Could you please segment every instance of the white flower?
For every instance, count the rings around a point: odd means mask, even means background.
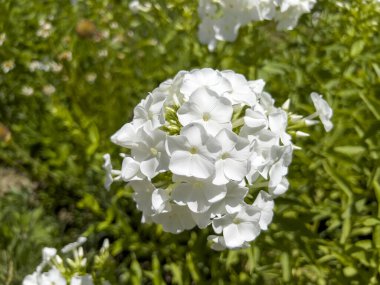
[[[260,233],[260,227],[259,223],[261,214],[259,209],[253,206],[245,205],[239,212],[232,214],[228,214],[220,218],[215,218],[213,221],[213,227],[215,232],[219,234],[223,233],[225,243],[228,248],[238,248],[242,246],[245,242],[249,242],[254,240]]]
[[[292,145],[288,145],[283,147],[279,147],[273,146],[272,149],[272,158],[274,162],[270,168],[269,173],[270,180],[269,181],[269,185],[267,185],[271,188],[275,187],[281,183],[284,176],[287,175],[288,171],[288,167],[291,162],[292,156],[292,152],[293,150]]]
[[[278,196],[283,194],[287,191],[289,187],[289,183],[288,179],[284,176],[281,180],[279,184],[276,185],[271,187],[272,186],[267,187],[269,188],[269,192],[274,196]]]
[[[245,126],[243,127],[249,128],[248,134],[249,133],[253,133],[252,134],[263,129],[267,129],[269,125],[269,121],[265,111],[263,107],[261,105],[257,104],[251,108],[246,110],[244,118]]]
[[[277,134],[277,135],[281,140],[281,141],[284,145],[288,145],[291,144],[291,137],[290,135],[286,133],[287,124],[287,120],[288,120],[287,114],[284,110],[278,109],[274,112],[270,113],[268,117],[269,121],[269,127],[273,133]]]
[[[147,98],[143,100],[135,107],[134,112],[134,117],[133,121],[135,126],[138,127],[145,125],[149,125],[152,129],[163,125],[162,121],[161,116],[162,109],[165,98],[164,94],[153,93],[147,96]]]
[[[198,27],[198,35],[199,41],[203,44],[207,44],[210,51],[214,51],[216,47],[217,42],[216,37],[216,33],[214,27],[215,23],[214,19],[204,18]]]
[[[146,180],[141,180],[143,181],[131,181],[128,185],[132,187],[134,191],[133,198],[136,203],[137,208],[141,211],[143,212],[143,219],[149,221],[150,217],[155,214],[152,204],[152,196],[155,189],[154,185],[150,182]]]
[[[33,95],[34,91],[34,89],[32,87],[28,86],[23,86],[22,91],[21,89],[21,93],[25,96],[29,96]]]
[[[43,63],[39,61],[35,60],[31,62],[30,62],[28,66],[28,67],[31,72],[35,72],[37,70],[43,70],[45,67]]]
[[[159,172],[165,171],[168,167],[169,162],[169,158],[165,150],[165,144],[166,136],[165,132],[157,129],[153,130],[148,127],[143,127],[138,130],[136,135],[138,140],[137,144],[131,148],[132,152],[131,153],[133,157],[136,161],[140,162],[140,169],[143,174],[150,179],[152,178]]]
[[[219,154],[215,163],[215,176],[213,182],[214,184],[219,185],[227,184],[231,180],[237,181],[241,181],[247,175],[249,171],[249,167],[248,160],[250,153],[248,140],[240,137],[231,131],[224,129],[217,134],[216,139],[221,146],[221,150]]]
[[[215,38],[218,40],[223,41],[227,41],[231,42],[235,41],[238,35],[238,32],[241,25],[239,18],[239,16],[235,14],[232,14],[231,11],[226,11],[226,12],[222,17],[215,21],[214,27],[215,33]]]
[[[214,163],[216,155],[220,148],[213,138],[208,136],[203,126],[195,123],[183,127],[179,136],[171,137],[167,137],[167,150],[171,157],[170,159],[169,168],[174,174],[205,179],[213,175],[215,171]]]
[[[180,205],[187,205],[192,212],[199,213],[207,211],[210,208],[211,204],[219,201],[225,197],[227,190],[225,185],[219,186],[214,185],[211,181],[195,179],[190,179],[180,184],[173,190],[172,197],[175,202]]]
[[[38,283],[39,277],[39,273],[37,272],[33,272],[35,273],[26,276],[23,280],[22,285],[41,285]]]
[[[333,113],[332,109],[331,108],[327,102],[321,97],[323,96],[316,93],[314,92],[310,95],[313,102],[315,108],[324,127],[327,133],[328,132],[332,130],[333,126],[331,120]]]
[[[171,211],[172,209],[172,207],[170,203],[170,197],[166,190],[160,189],[155,189],[152,194],[152,207],[155,213],[166,213]]]
[[[125,156],[123,160],[122,167],[120,172],[120,176],[123,181],[127,182],[135,180],[143,180],[146,176],[141,172],[140,167],[141,166],[140,162],[139,162],[128,156]]]
[[[75,276],[71,278],[70,285],[92,285],[94,284],[92,279],[91,275],[87,274],[85,275],[79,276]]]
[[[54,267],[52,269],[47,272],[42,273],[41,278],[41,284],[38,285],[52,285],[50,284],[59,285],[65,285],[67,284],[65,279],[62,275],[59,270]]]
[[[57,251],[55,248],[44,247],[46,248],[43,248],[42,252],[43,262],[46,263],[50,261],[55,255],[56,257]]]
[[[223,77],[227,79],[230,84],[232,89],[231,92],[225,93],[224,96],[230,100],[234,104],[244,104],[250,106],[256,105],[257,100],[256,96],[245,77],[230,70],[228,70],[221,72]]]
[[[6,60],[8,61],[4,61],[1,65],[1,67],[4,73],[7,73],[13,69],[14,69],[15,65],[15,64],[14,60]]]
[[[292,30],[296,26],[299,19],[302,14],[306,13],[310,13],[312,9],[316,2],[316,0],[282,0],[281,4],[280,9],[275,16],[275,20],[278,22],[277,29],[282,30]]]
[[[56,90],[54,86],[50,84],[49,85],[45,85],[43,88],[43,93],[48,96],[53,95],[51,94],[55,93]]]
[[[192,94],[196,90],[201,87],[206,87],[210,90],[214,91],[218,94],[223,94],[232,90],[230,83],[218,72],[212,69],[208,68],[204,68],[199,70],[197,69],[190,72],[184,75],[183,80],[182,87],[181,85],[180,92],[184,95],[186,99],[189,99]]]
[[[53,285],[51,284],[58,285],[65,285],[67,284],[65,279],[57,268],[53,267],[47,272],[41,273],[37,271],[30,275],[27,275],[24,279],[22,285]]]
[[[87,238],[82,236],[81,236],[74,242],[68,244],[61,249],[62,254],[63,253],[67,253],[74,250],[84,244],[87,240]]]
[[[200,87],[195,91],[192,94],[188,102],[184,103],[177,112],[179,121],[184,127],[192,123],[198,123],[202,125],[206,131],[212,135],[216,135],[221,129],[226,128],[231,129],[231,118],[233,110],[231,103],[228,99],[218,96],[218,94],[204,87]]]
[[[53,30],[53,27],[51,23],[43,19],[39,21],[39,25],[40,25],[39,29],[38,29],[36,34],[38,37],[47,38],[50,36]]]
[[[231,214],[239,212],[245,204],[244,199],[248,192],[248,188],[239,184],[235,182],[229,182],[226,186],[227,191],[223,199],[217,202],[212,204],[208,212],[209,219],[217,217],[228,213]]]
[[[111,159],[109,154],[105,154],[103,157],[104,161],[103,168],[106,172],[106,179],[104,185],[104,187],[108,190],[109,190],[112,183],[113,182],[112,169]]]
[[[216,40],[223,41],[236,41],[240,27],[244,26],[252,22],[257,22],[267,20],[274,20],[278,22],[277,29],[282,30],[291,30],[296,26],[299,18],[305,13],[310,13],[317,0],[221,0],[217,1],[209,0],[201,0],[198,5],[198,14],[201,20],[198,29],[198,36],[201,43],[208,45],[210,51],[214,51],[216,44]]]
[[[115,134],[111,136],[111,141],[116,144],[125,147],[129,148],[133,146],[137,145],[136,138],[137,129],[132,123],[128,123],[124,125],[123,125],[121,129],[118,130]]]
[[[87,74],[86,74],[85,78],[88,83],[93,84],[97,78],[97,74],[92,72]]]
[[[267,192],[261,191],[260,191],[255,200],[253,204],[253,206],[255,206],[259,209],[261,213],[259,223],[261,230],[267,230],[268,226],[271,222],[273,217],[273,212],[274,204],[273,197],[268,194]]]
[[[192,218],[190,210],[185,206],[181,206],[173,204],[171,210],[171,211],[158,214],[152,217],[153,221],[162,225],[164,230],[168,232],[175,233],[179,233],[185,230],[191,229],[195,226],[195,222]]]
[[[142,12],[149,12],[150,8],[151,10],[151,5],[148,1],[148,3],[141,4],[140,1],[136,0],[132,0],[129,4],[129,9],[130,9],[132,13],[137,13],[141,11]]]

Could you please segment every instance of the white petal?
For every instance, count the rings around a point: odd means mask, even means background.
[[[227,192],[226,186],[224,185],[217,186],[210,183],[208,184],[206,184],[204,190],[204,196],[206,197],[207,201],[211,203],[215,203],[219,201],[225,197]]]
[[[190,174],[195,177],[205,179],[209,177],[214,174],[214,164],[208,159],[203,156],[199,155],[192,155],[191,160]]]
[[[189,230],[195,226],[195,222],[192,218],[190,210],[184,206],[180,206],[173,204],[171,212],[163,213],[159,214],[152,217],[155,223],[161,224],[166,232],[169,232],[177,234],[185,230]]]
[[[191,170],[192,166],[192,156],[189,152],[185,151],[177,151],[172,154],[172,156],[170,160],[169,168],[174,174],[188,176],[192,176]]]
[[[225,176],[224,171],[225,164],[224,160],[219,160],[215,162],[215,175],[213,181],[214,184],[217,185],[224,185],[228,183],[229,181],[229,179]]]
[[[192,190],[190,200],[187,204],[189,208],[192,212],[198,213],[202,213],[206,211],[210,208],[210,204],[206,199],[202,190],[204,189],[194,189]]]
[[[170,203],[167,202],[171,199],[170,198],[166,191],[162,189],[155,189],[152,194],[152,206],[156,213],[166,212],[171,210]]]
[[[248,173],[248,161],[238,161],[231,159],[226,159],[225,162],[224,166],[224,170],[225,176],[233,180],[237,181],[241,181]]]
[[[111,141],[116,144],[124,147],[128,147],[128,148],[132,146],[136,143],[136,134],[137,128],[130,123],[127,123],[113,135],[111,137]]]
[[[226,246],[229,248],[238,248],[242,246],[244,242],[244,240],[242,236],[241,236],[237,225],[235,224],[231,224],[223,228],[223,236],[225,240]]]
[[[238,225],[238,230],[241,237],[244,241],[249,241],[247,242],[254,240],[260,233],[260,228],[258,224],[257,223],[249,222],[244,222],[239,224]]]
[[[135,180],[136,178],[139,180],[138,176],[140,168],[140,164],[130,157],[125,157],[123,160],[121,174],[121,178],[125,181],[127,182],[131,180]]]
[[[190,200],[191,202],[191,194],[193,190],[190,183],[182,183],[176,187],[172,192],[171,195],[174,202],[181,206],[186,205]]]
[[[71,285],[92,285],[94,284],[92,279],[91,275],[87,274],[86,275],[80,276],[76,276],[72,277],[70,284]]]
[[[140,169],[142,173],[150,179],[156,175],[157,174],[156,170],[157,170],[159,164],[159,160],[155,157],[153,157],[149,159],[140,163]]]
[[[287,191],[289,187],[289,183],[286,177],[283,177],[281,181],[277,186],[269,188],[270,192],[271,193],[276,196],[282,195],[283,194]]]
[[[188,149],[188,144],[187,139],[183,136],[168,136],[166,142],[166,149],[169,155],[176,151]]]
[[[198,213],[192,212],[192,216],[197,225],[200,229],[203,229],[207,227],[211,224],[212,220],[211,222],[210,214],[209,210],[202,213]]]
[[[219,251],[225,250],[226,249],[226,245],[223,237],[221,236],[210,235],[207,239],[212,242],[211,248],[214,250]]]
[[[190,124],[182,128],[181,132],[181,136],[185,136],[191,146],[203,146],[207,140],[207,134],[203,126],[199,124],[193,123],[195,124]]]
[[[270,179],[269,183],[269,187],[274,187],[278,185],[281,181],[284,174],[283,170],[284,168],[281,161],[278,162],[272,165],[269,172]]]

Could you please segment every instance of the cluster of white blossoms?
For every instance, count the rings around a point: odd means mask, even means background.
[[[198,13],[201,19],[201,22],[198,28],[198,36],[201,43],[207,44],[210,50],[214,50],[216,46],[216,41],[235,41],[238,34],[239,28],[251,22],[255,22],[267,20],[273,20],[277,22],[277,28],[280,30],[291,30],[296,26],[300,17],[306,13],[310,13],[317,0],[199,0]]]
[[[302,127],[315,124],[314,117],[320,116],[329,131],[332,126],[330,121],[332,114],[331,109],[319,94],[313,93],[312,97],[318,112],[306,118],[288,112],[289,100],[280,108],[275,107],[273,98],[263,90],[265,84],[264,80],[247,81],[245,77],[230,70],[222,71],[205,68],[189,71],[181,71],[172,79],[165,81],[135,107],[133,121],[126,124],[111,137],[112,142],[128,149],[121,155],[123,159],[121,170],[113,170],[109,154],[104,155],[107,174],[106,189],[115,180],[123,180],[134,189],[133,197],[142,215],[142,221],[161,224],[166,232],[179,233],[194,227],[205,228],[211,225],[215,233],[208,238],[212,241],[212,248],[218,250],[246,247],[271,223],[275,198],[287,191],[289,184],[286,177],[292,158],[292,152],[297,147],[292,144],[291,136],[307,136],[308,134],[295,130]]]
[[[22,285],[94,285],[93,277],[90,274],[84,273],[87,263],[87,259],[84,255],[84,251],[81,245],[86,242],[86,237],[79,237],[76,241],[67,245],[60,250],[62,254],[72,253],[74,258],[68,258],[64,261],[57,252],[58,249],[46,247],[42,249],[42,262],[37,267],[34,273],[26,276],[23,281]],[[95,261],[98,265],[105,262],[109,255],[108,251],[109,243],[106,239],[99,254],[95,256]],[[109,285],[110,283],[106,281],[102,281],[102,285]],[[44,271],[45,267],[49,267],[49,271]]]

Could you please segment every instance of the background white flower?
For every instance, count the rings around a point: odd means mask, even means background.
[[[333,115],[333,111],[331,107],[329,105],[322,97],[323,96],[316,93],[314,92],[310,95],[313,102],[314,106],[323,125],[326,131],[327,132],[331,131],[332,127],[333,129],[333,123],[332,125],[331,119]]]
[[[310,13],[317,0],[220,0],[218,1],[208,0],[199,1],[198,12],[201,21],[198,27],[198,36],[201,43],[207,44],[210,51],[215,50],[217,41],[235,41],[238,35],[240,27],[244,26],[251,22],[257,22],[267,20],[272,20],[277,21],[277,30],[292,30],[297,24],[300,17],[306,13]]]

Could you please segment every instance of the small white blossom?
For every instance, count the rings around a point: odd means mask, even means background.
[[[188,102],[184,103],[178,111],[178,118],[180,123],[184,126],[186,126],[192,123],[200,123],[210,135],[216,135],[221,130],[226,128],[231,130],[231,118],[233,110],[231,102],[228,99],[221,97],[216,93],[207,88],[201,87],[194,91]]]
[[[42,90],[45,95],[49,96],[53,94],[54,92],[55,94],[56,88],[52,85],[51,84],[43,86],[43,90]]]
[[[0,45],[1,47],[4,43],[6,39],[6,34],[5,33],[1,33],[0,36]]]
[[[215,171],[214,167],[214,163],[217,152],[220,150],[220,146],[216,144],[214,139],[208,135],[206,131],[202,125],[194,123],[195,124],[190,124],[182,128],[180,135],[173,137],[168,137],[167,142],[167,146],[168,152],[171,156],[169,165],[169,169],[175,174],[190,177],[192,176],[203,179],[207,178],[213,175]]]
[[[32,87],[28,86],[23,86],[22,90],[21,88],[21,93],[25,96],[29,96],[33,95],[34,91],[34,89]]]
[[[84,244],[87,240],[87,238],[81,236],[74,242],[68,244],[61,249],[62,254],[63,253],[66,253],[72,251],[77,248]]]
[[[4,73],[7,73],[13,69],[14,69],[15,65],[15,64],[14,60],[6,60],[8,61],[4,61],[1,65],[1,67]]]
[[[90,73],[86,74],[85,78],[87,82],[91,83],[90,84],[94,83],[97,77],[97,74],[95,73]]]
[[[71,278],[70,285],[92,285],[94,284],[92,279],[91,275],[87,274],[86,275],[80,276],[75,276]]]
[[[313,102],[314,106],[323,125],[326,131],[327,132],[331,131],[332,127],[333,129],[333,123],[332,125],[331,119],[333,115],[333,111],[329,105],[322,97],[323,96],[316,93],[314,92],[310,95]]]
[[[39,21],[39,26],[40,26],[38,30],[37,31],[36,35],[39,37],[44,38],[48,38],[51,34],[53,31],[53,27],[51,23],[43,19]]]
[[[151,4],[149,2],[142,4],[141,4],[139,0],[132,0],[129,4],[129,9],[130,9],[132,13],[137,13],[141,11],[142,12],[149,12],[151,8]]]
[[[259,209],[254,206],[245,205],[239,212],[232,214],[228,214],[220,218],[215,218],[213,221],[213,227],[215,232],[219,234],[223,232],[224,242],[228,248],[239,248],[243,246],[245,242],[249,242],[255,239],[260,233],[260,219],[261,213]]]

